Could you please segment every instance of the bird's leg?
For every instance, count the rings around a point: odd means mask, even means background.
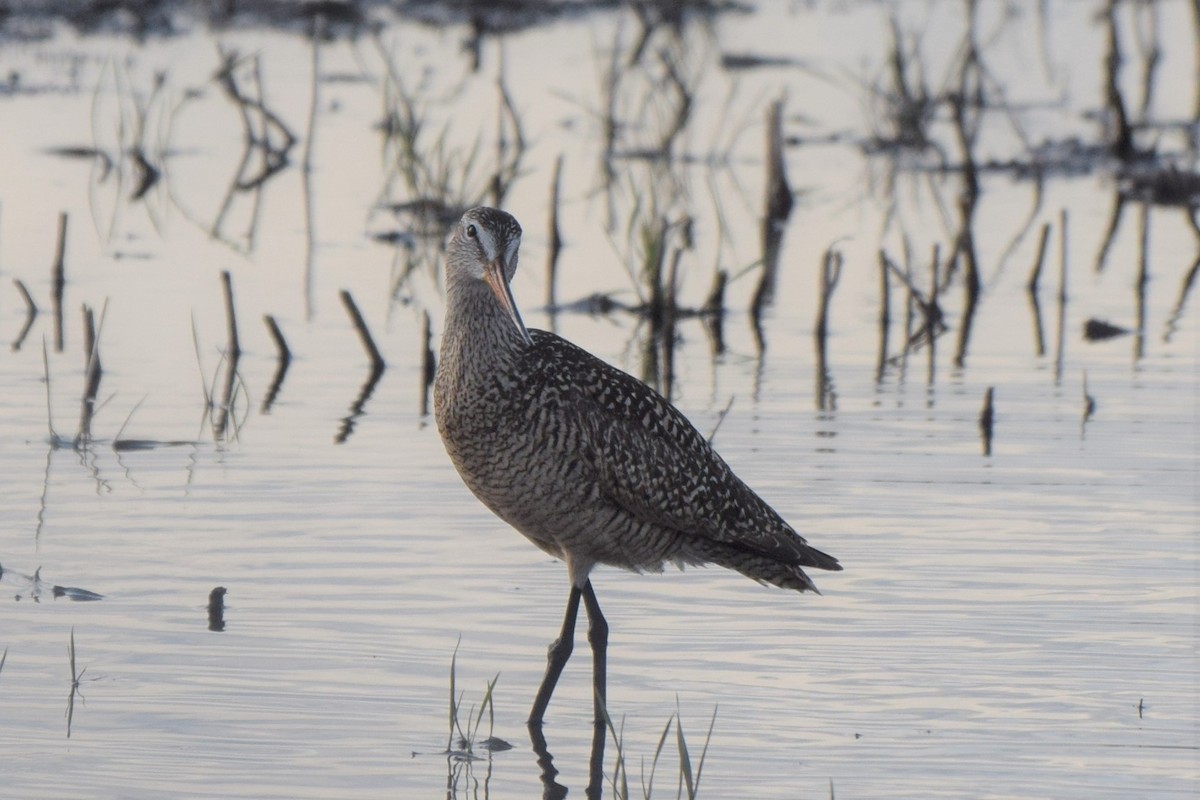
[[[589,621],[588,638],[593,654],[594,721],[592,751],[589,766],[589,784],[585,793],[589,800],[601,797],[604,783],[603,765],[607,715],[606,702],[606,654],[609,629],[589,579],[583,587],[583,598]]]
[[[560,636],[549,646],[546,671],[536,696],[528,721],[529,728],[540,727],[547,707],[558,680],[573,650],[575,624],[581,593],[580,587],[572,586],[567,604]],[[589,604],[589,620],[591,617],[590,609],[595,600],[593,593]]]
[[[594,707],[598,717],[602,716],[601,711],[606,702],[606,655],[609,627],[602,613],[590,580],[583,587],[582,594],[589,621],[588,638],[593,654]]]

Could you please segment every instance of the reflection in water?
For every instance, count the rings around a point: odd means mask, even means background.
[[[1041,275],[1050,234],[1051,224],[1047,222],[1043,224],[1037,249],[1037,255],[1026,286],[1026,290],[1031,308],[1034,328],[1035,354],[1040,357],[1045,355],[1045,338],[1038,293]]]
[[[264,414],[269,413],[280,391],[290,365],[291,353],[283,334],[273,315],[265,314],[264,321],[276,346],[278,353],[277,367],[260,407],[260,412]]]
[[[356,420],[365,413],[365,407],[385,369],[386,364],[372,337],[363,317],[349,291],[341,290],[340,296],[364,347],[371,361],[371,370],[356,399],[350,409],[351,413],[342,419],[338,432],[334,440],[336,444],[344,444],[353,432]]]
[[[224,369],[220,395],[211,395],[209,406],[214,438],[219,441],[237,438],[237,432],[241,421],[236,415],[235,402],[240,389],[244,393],[244,388],[238,368],[241,355],[241,350],[234,304],[231,272],[222,271],[222,284],[225,303],[227,324],[227,346],[223,354],[222,363]]]
[[[47,587],[41,577],[41,566],[31,575],[15,572],[11,569],[5,569],[0,564],[0,582],[5,582],[17,585],[17,590],[13,597],[17,602],[26,599],[39,603],[44,595],[48,594],[55,599],[64,598],[74,601],[95,601],[105,599],[103,595],[93,591],[77,587],[65,587],[57,584]]]
[[[993,400],[994,396],[994,387],[989,386],[985,393],[984,404],[979,419],[984,455],[989,457],[992,453],[992,447],[994,416]]]
[[[816,356],[816,388],[815,393],[817,409],[821,411],[835,411],[837,407],[837,396],[827,362],[828,315],[830,302],[841,275],[843,262],[842,254],[830,247],[824,254],[819,279],[818,299],[819,303],[818,315],[814,333]]]
[[[210,235],[240,252],[248,253],[254,251],[261,209],[263,188],[272,178],[290,166],[290,153],[297,140],[286,124],[267,104],[262,79],[262,70],[259,56],[242,57],[237,51],[220,48],[222,65],[214,77],[225,94],[236,106],[242,126],[243,150],[235,175],[209,229]],[[238,196],[249,193],[252,197],[249,215],[239,241],[225,232],[226,220]],[[251,84],[249,89],[242,89],[245,82]]]

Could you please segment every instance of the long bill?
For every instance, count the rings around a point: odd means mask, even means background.
[[[503,308],[507,312],[526,345],[532,344],[532,340],[523,322],[510,288],[503,258],[497,258],[485,264],[484,273],[484,278]]]

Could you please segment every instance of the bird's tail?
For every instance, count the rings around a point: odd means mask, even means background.
[[[798,559],[785,561],[735,544],[706,539],[698,539],[690,542],[690,557],[698,563],[712,563],[738,572],[758,582],[803,592],[808,591],[820,594],[819,590],[802,568],[808,566],[834,571],[843,569],[836,558],[803,544]]]

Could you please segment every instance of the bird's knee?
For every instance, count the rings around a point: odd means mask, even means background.
[[[608,641],[609,628],[607,622],[602,618],[590,621],[588,632],[588,639],[593,649],[604,649]]]
[[[547,658],[551,663],[564,661],[569,658],[573,650],[573,639],[569,638],[561,637],[552,642],[548,647]]]

